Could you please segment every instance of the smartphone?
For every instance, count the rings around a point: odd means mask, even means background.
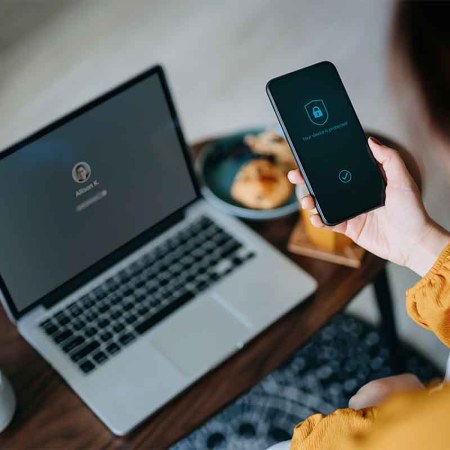
[[[310,193],[314,198],[317,210],[323,222],[328,225],[335,225],[365,212],[383,206],[385,197],[385,181],[376,161],[371,152],[364,132],[335,66],[331,62],[326,61],[274,78],[267,83],[266,91]]]

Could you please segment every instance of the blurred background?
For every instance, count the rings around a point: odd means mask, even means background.
[[[336,64],[363,126],[390,137],[413,151],[423,168],[426,205],[433,218],[450,228],[449,183],[436,162],[419,158],[426,141],[413,137],[407,132],[411,127],[399,106],[399,99],[388,78],[388,45],[393,2],[389,0],[315,0],[230,0],[224,1],[168,0],[0,0],[0,145],[1,149],[155,63],[165,65],[188,142],[250,126],[273,124],[275,118],[264,91],[266,81],[272,77],[323,60],[331,60]],[[401,336],[443,368],[448,352],[431,333],[419,328],[406,316],[403,293],[419,279],[409,270],[390,265],[389,271],[396,301],[396,310]],[[365,290],[350,305],[349,310],[374,323],[378,320],[371,290]]]

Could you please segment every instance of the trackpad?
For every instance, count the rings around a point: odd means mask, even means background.
[[[202,374],[234,351],[237,345],[248,337],[250,333],[249,329],[223,307],[210,297],[199,300],[180,311],[167,321],[165,325],[152,336],[151,340],[152,344],[175,364],[186,376],[191,377]]]

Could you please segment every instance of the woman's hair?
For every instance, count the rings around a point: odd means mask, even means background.
[[[432,125],[436,130],[450,141],[450,1],[400,1],[397,6],[393,27],[392,42],[394,55],[406,63],[406,67],[411,70],[414,80],[418,85],[429,117]]]

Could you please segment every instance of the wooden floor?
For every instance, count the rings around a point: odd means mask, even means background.
[[[386,48],[393,2],[389,0],[280,0],[230,0],[224,1],[174,0],[97,0],[93,1],[41,0],[37,8],[35,2],[16,0],[0,11],[0,148],[12,142],[155,62],[163,63],[166,67],[187,136],[191,140],[252,125],[273,123],[275,119],[264,93],[265,83],[270,77],[325,59],[336,63],[363,124],[408,145],[408,141],[395,100],[386,78]],[[404,307],[404,291],[418,279],[408,271],[390,266],[390,272],[393,279],[402,334],[429,354],[442,366],[447,352],[430,334],[419,328],[407,318]],[[425,177],[427,203],[432,215],[450,227],[450,212],[443,209],[450,191],[446,178],[436,165],[427,160],[428,172],[434,176]],[[369,293],[365,293],[353,307],[367,318],[375,319]]]

